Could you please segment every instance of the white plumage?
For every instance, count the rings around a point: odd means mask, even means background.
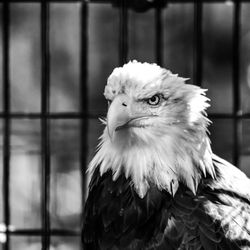
[[[104,93],[106,99],[112,101],[117,95],[126,95],[126,100],[131,108],[130,112],[130,116],[136,117],[143,116],[143,118],[136,120],[138,126],[130,128],[130,133],[120,131],[111,138],[108,132],[108,127],[104,130],[98,150],[98,151],[89,166],[89,171],[92,173],[96,166],[100,166],[101,175],[111,168],[114,176],[114,181],[118,177],[121,171],[124,171],[127,177],[131,176],[135,188],[140,196],[144,197],[149,187],[148,182],[152,182],[156,184],[159,189],[167,189],[173,196],[178,188],[179,181],[183,182],[195,193],[200,177],[195,168],[200,167],[203,173],[209,172],[209,174],[214,175],[213,170],[210,145],[206,133],[206,128],[209,121],[206,116],[205,109],[209,106],[207,97],[205,97],[205,90],[199,88],[193,85],[189,85],[185,83],[186,79],[174,74],[167,70],[160,67],[155,64],[143,63],[132,61],[119,68],[115,68],[108,80]],[[152,108],[143,101],[157,94],[162,94],[162,100],[159,106]],[[147,125],[147,129],[143,128]]]

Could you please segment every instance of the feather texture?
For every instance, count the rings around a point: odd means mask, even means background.
[[[173,74],[169,71],[154,64],[140,63],[134,61],[115,69],[110,76],[104,92],[105,97],[112,102],[106,120],[101,120],[105,126],[96,154],[90,163],[88,170],[91,175],[88,198],[85,205],[83,232],[82,237],[84,245],[84,250],[96,250],[135,249],[139,250],[156,249],[201,250],[250,249],[250,180],[238,169],[212,153],[207,128],[209,121],[206,116],[206,109],[209,105],[204,89],[185,83],[185,79]],[[148,100],[153,97],[160,102],[152,106]]]
[[[84,217],[84,223],[82,236],[85,250],[102,249],[149,249],[153,246],[160,245],[165,231],[168,226],[168,221],[169,217],[168,208],[170,204],[171,196],[166,192],[160,192],[153,184],[149,189],[146,196],[141,199],[131,185],[131,179],[126,179],[122,173],[117,180],[113,182],[112,173],[110,170],[101,176],[97,168],[91,179],[88,199],[85,206]],[[173,223],[169,227],[173,228]],[[173,240],[171,244],[175,244]],[[176,237],[177,241],[180,239]]]
[[[250,204],[249,189],[250,181],[240,170],[213,154],[213,161],[217,174],[215,179],[208,177],[201,180],[195,196],[184,186],[179,189],[174,198],[171,211],[177,219],[181,220],[185,229],[185,234],[180,249],[203,249],[207,250],[214,249],[222,250],[227,249],[250,249]],[[186,240],[188,239],[196,239],[194,240]]]

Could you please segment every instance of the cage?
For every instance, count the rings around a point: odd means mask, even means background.
[[[213,151],[240,168],[250,176],[250,1],[207,1],[135,0],[41,1],[0,1],[0,48],[2,52],[0,58],[0,119],[1,143],[0,184],[2,188],[0,195],[0,249],[6,250],[67,249],[73,250],[81,249],[80,236],[83,204],[85,200],[87,179],[85,172],[88,161],[93,155],[98,138],[103,128],[97,118],[105,116],[106,103],[102,95],[106,80],[113,68],[133,59],[140,61],[155,62],[184,77],[190,78],[190,82],[208,89],[211,105],[209,116],[213,123],[210,127]]]

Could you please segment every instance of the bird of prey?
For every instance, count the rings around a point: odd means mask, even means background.
[[[250,181],[245,174],[228,162],[213,154],[210,145],[207,128],[210,122],[206,114],[206,110],[209,105],[204,89],[194,85],[185,83],[187,79],[179,76],[155,64],[143,63],[132,61],[121,67],[115,68],[109,77],[105,88],[104,95],[109,104],[106,120],[103,120],[105,128],[101,136],[97,151],[88,168],[91,177],[88,196],[85,206],[82,236],[84,250],[129,249],[180,249],[209,250],[250,249]]]

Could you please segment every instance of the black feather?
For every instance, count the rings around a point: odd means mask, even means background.
[[[167,212],[171,198],[169,194],[161,191],[152,185],[144,198],[140,198],[132,186],[130,178],[126,178],[122,173],[116,181],[112,181],[112,172],[108,171],[101,176],[97,167],[90,183],[88,198],[85,205],[84,214],[84,221],[82,233],[82,237],[84,248],[96,250],[101,249],[133,249],[136,245],[137,249],[144,249],[162,238],[168,221]]]

